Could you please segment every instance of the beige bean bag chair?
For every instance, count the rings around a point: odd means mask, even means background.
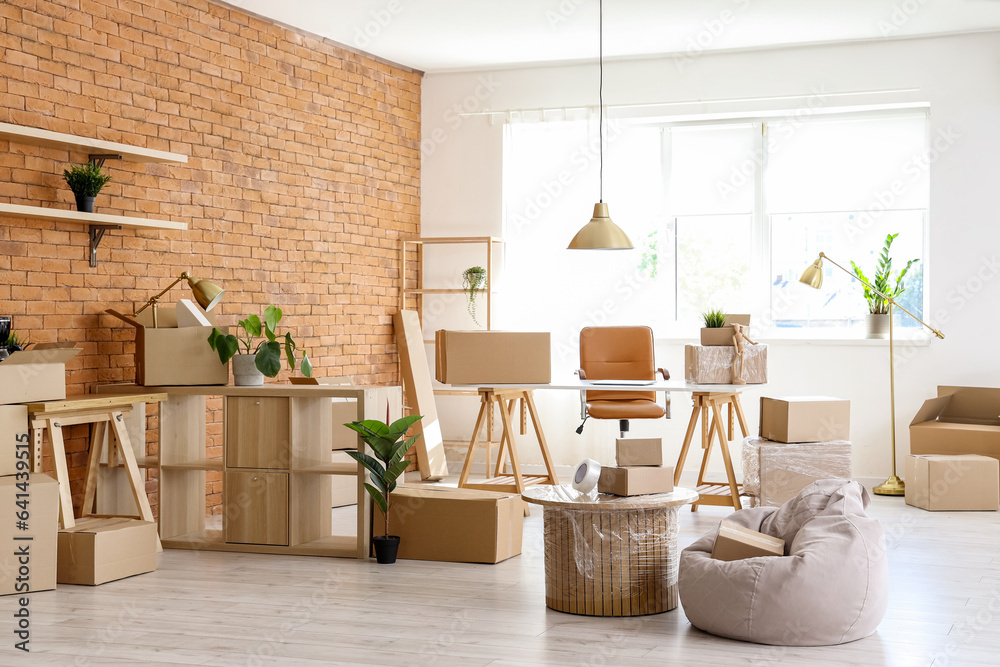
[[[812,646],[839,644],[861,639],[875,632],[887,609],[888,581],[886,550],[882,525],[864,513],[871,501],[867,491],[858,483],[832,479],[813,482],[780,508],[758,508],[736,511],[727,520],[785,540],[785,557],[761,557],[730,562],[715,560],[710,556],[718,530],[713,530],[682,551],[679,570],[679,592],[684,611],[693,626],[713,634],[739,640],[775,645]]]

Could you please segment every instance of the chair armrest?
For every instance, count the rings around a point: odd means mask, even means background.
[[[586,374],[584,370],[582,369],[578,369],[573,373],[577,375],[578,375],[581,380],[586,380]]]
[[[663,368],[658,368],[657,370],[662,376],[664,380],[669,380],[670,376],[669,371]]]

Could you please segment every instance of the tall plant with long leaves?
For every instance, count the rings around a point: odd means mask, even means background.
[[[374,457],[364,452],[350,451],[345,452],[369,470],[371,483],[364,483],[365,487],[375,503],[383,513],[385,521],[385,535],[389,537],[389,510],[391,506],[391,493],[396,489],[398,477],[403,473],[410,462],[402,458],[421,435],[418,434],[404,440],[406,433],[412,425],[421,419],[421,415],[411,415],[395,421],[389,425],[378,420],[355,421],[343,425],[358,433],[362,439],[374,452]]]
[[[896,274],[893,285],[892,260],[890,253],[892,243],[900,234],[887,235],[873,280],[867,279],[860,267],[852,260],[851,265],[856,276],[862,281],[869,284],[880,293],[894,299],[905,291],[904,278],[912,265],[920,261],[919,259],[909,260],[904,268]],[[865,285],[864,290],[864,296],[868,303],[871,314],[888,314],[890,302]]]

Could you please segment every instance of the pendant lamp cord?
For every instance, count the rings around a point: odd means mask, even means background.
[[[604,141],[603,124],[603,18],[603,0],[599,0],[599,82],[599,138],[600,142],[599,149],[600,164],[599,171],[599,182],[600,202],[603,202],[603,145]]]

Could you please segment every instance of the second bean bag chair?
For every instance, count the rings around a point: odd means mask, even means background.
[[[737,524],[785,540],[785,556],[760,557],[727,562],[710,558],[718,529],[708,533],[682,552],[679,567],[679,592],[684,611],[694,627],[719,636],[765,644],[795,646],[833,645],[857,640],[874,633],[885,614],[888,600],[887,556],[882,525],[864,512],[871,500],[866,489],[856,482],[834,479],[815,481],[779,508],[764,507],[737,511],[726,519]]]

